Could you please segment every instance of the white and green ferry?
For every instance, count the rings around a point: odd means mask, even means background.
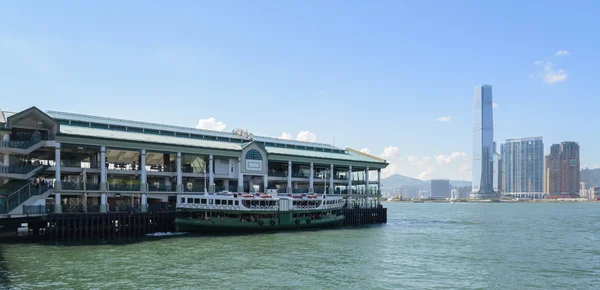
[[[342,225],[344,218],[340,210],[346,202],[342,197],[336,196],[308,194],[283,195],[253,194],[225,192],[221,193],[198,195],[179,195],[177,202],[177,209],[178,213],[175,224],[178,231],[243,231],[266,230],[296,229]]]

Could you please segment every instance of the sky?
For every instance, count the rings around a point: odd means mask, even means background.
[[[390,164],[382,175],[401,174],[422,179],[443,178],[471,180],[473,87],[487,83],[493,86],[495,139],[499,143],[508,138],[543,136],[547,153],[551,144],[567,141],[580,142],[582,167],[600,167],[600,137],[596,128],[600,99],[594,85],[599,76],[600,50],[598,13],[600,1],[462,1],[447,1],[43,1],[0,1],[0,109],[8,111],[19,111],[34,105],[43,110],[55,110],[225,131],[243,127],[256,135],[314,141],[357,149],[386,159]]]

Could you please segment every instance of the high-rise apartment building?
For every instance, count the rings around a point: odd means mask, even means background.
[[[494,192],[493,186],[494,178],[493,162],[494,148],[493,125],[493,112],[492,89],[491,85],[482,85],[474,88],[474,94],[473,117],[474,121],[473,128],[473,164],[472,169],[473,179],[472,192],[470,197],[478,199],[496,198],[499,196]]]
[[[542,137],[533,137],[529,138],[507,139],[505,144],[503,145],[502,160],[504,164],[504,189],[505,193],[541,193],[544,189],[544,146]]]
[[[556,144],[552,145],[550,154],[546,155],[544,164],[545,184],[545,192],[551,195],[579,195],[580,179],[579,145],[575,142],[561,142],[561,144]]]
[[[451,189],[449,180],[444,179],[441,179],[437,180],[431,180],[431,189],[430,193],[432,198],[438,198],[438,199],[450,197],[450,195]]]

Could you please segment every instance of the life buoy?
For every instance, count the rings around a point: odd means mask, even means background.
[[[274,226],[275,225],[275,221],[271,220],[270,223],[271,226]]]
[[[258,222],[259,226],[263,226],[264,224],[264,223],[262,220]]]
[[[297,224],[298,226],[300,222],[297,218],[295,221],[296,226]]]
[[[307,219],[306,222],[306,224],[310,224],[311,220],[309,219]]]

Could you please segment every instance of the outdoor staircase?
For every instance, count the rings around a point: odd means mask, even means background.
[[[13,179],[28,180],[34,176],[38,173],[46,170],[50,166],[38,164],[29,165],[21,166],[22,165],[6,166],[0,167],[0,177],[4,177]]]
[[[10,215],[18,215],[23,213],[23,205],[33,205],[37,201],[41,199],[45,199],[54,191],[51,189],[45,189],[41,187],[36,187],[30,183],[27,184],[4,198],[4,208],[0,209],[3,213],[7,213]]]
[[[0,153],[5,153],[13,155],[13,154],[18,155],[26,155],[46,145],[47,140],[40,140],[38,141],[4,141],[0,142]]]

